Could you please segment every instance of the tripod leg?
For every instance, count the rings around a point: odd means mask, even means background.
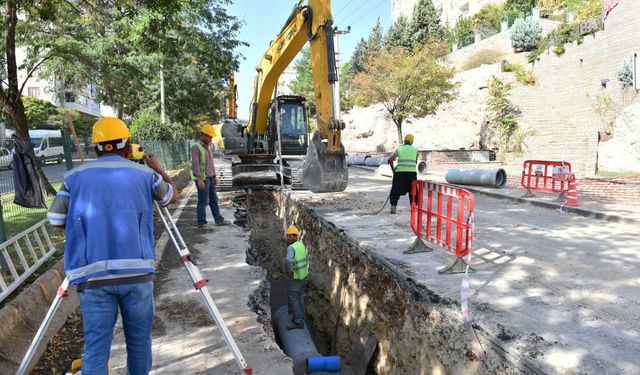
[[[63,298],[67,296],[67,290],[69,286],[69,281],[66,277],[58,289],[56,296],[37,332],[26,353],[21,363],[17,372],[17,375],[25,375],[36,351],[40,344],[55,314],[61,303]]]

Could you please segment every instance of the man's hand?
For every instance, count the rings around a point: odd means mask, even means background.
[[[214,175],[213,178],[215,184],[217,185],[218,182],[217,175]]]
[[[204,190],[205,186],[205,184],[203,180],[197,180],[197,185],[200,190]]]
[[[162,168],[159,159],[153,154],[146,154],[145,152],[144,159],[148,167],[155,171],[155,172],[160,174],[162,172]]]

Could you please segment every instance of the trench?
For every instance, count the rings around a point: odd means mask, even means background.
[[[411,278],[410,273],[370,250],[362,247],[346,233],[303,204],[288,198],[287,209],[289,221],[301,229],[301,240],[307,248],[310,271],[305,296],[306,322],[320,354],[341,356],[342,374],[484,374],[482,364],[470,349],[470,339],[461,321],[457,302],[442,298]],[[280,345],[272,320],[276,309],[287,304],[284,259],[285,246],[282,219],[278,216],[280,193],[272,191],[256,191],[247,196],[247,224],[251,232],[250,248],[247,252],[247,262],[266,269],[267,279],[259,293],[264,302],[258,310],[267,331],[273,332]]]

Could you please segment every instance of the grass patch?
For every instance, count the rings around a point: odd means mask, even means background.
[[[634,177],[636,178],[640,176],[640,172],[636,171],[613,171],[599,170],[596,172],[596,176],[599,177],[609,178],[614,177]]]
[[[15,196],[14,193],[4,194],[0,197],[3,211],[3,217],[7,239],[27,229],[44,218],[46,218],[47,208],[26,208],[18,205],[13,202]],[[45,196],[45,201],[48,208],[53,203],[54,196]],[[52,183],[52,186],[59,191],[62,182]]]
[[[505,63],[504,66],[504,72],[513,72],[515,75],[518,82],[525,85],[536,85],[536,78],[532,71],[526,69],[522,64],[516,63]]]
[[[500,61],[503,55],[502,53],[498,51],[485,49],[478,52],[468,58],[462,67],[462,71],[473,69],[481,66],[487,64],[492,64],[496,63]]]

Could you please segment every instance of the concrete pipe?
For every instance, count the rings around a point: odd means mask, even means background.
[[[317,350],[308,330],[306,321],[303,329],[296,329],[288,330],[287,326],[291,321],[291,316],[288,312],[288,306],[284,305],[277,310],[274,317],[276,326],[285,354],[293,359],[294,374],[306,374],[307,359],[311,357],[319,357],[320,355]]]
[[[347,165],[366,165],[366,159],[370,157],[368,155],[364,156],[356,155],[350,155],[346,156]]]
[[[505,186],[507,178],[505,170],[501,168],[499,169],[451,169],[447,170],[445,177],[446,181],[451,184],[470,185],[483,186],[501,188]]]
[[[373,156],[371,157],[370,157],[365,160],[365,164],[368,166],[377,167],[388,163],[388,157],[382,156]]]

